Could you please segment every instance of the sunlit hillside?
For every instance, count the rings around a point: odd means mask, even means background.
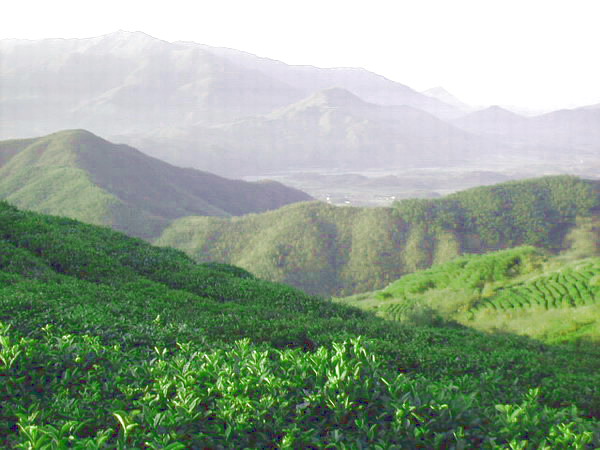
[[[600,445],[599,355],[506,335],[489,335],[457,326],[408,326],[380,319],[369,313],[305,294],[293,288],[262,281],[235,266],[196,263],[177,250],[158,248],[113,231],[67,219],[20,211],[0,202],[0,405],[0,445],[9,448],[244,448],[354,447],[417,448],[513,447],[592,448]]]

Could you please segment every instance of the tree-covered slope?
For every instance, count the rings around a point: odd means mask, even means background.
[[[59,132],[42,138],[0,142],[0,197],[22,207],[42,212],[67,216],[91,223],[108,225],[133,235],[149,238],[155,236],[175,218],[190,215],[206,215],[227,216],[270,210],[292,202],[310,199],[308,195],[277,183],[254,183],[225,179],[209,173],[175,167],[145,155],[131,147],[113,144],[83,130]]]
[[[336,207],[320,203],[298,203],[270,212],[234,218],[190,217],[179,219],[163,232],[156,244],[180,248],[199,261],[219,261],[239,265],[261,277],[294,285],[312,293],[345,295],[380,288],[403,275],[453,258],[464,253],[477,253],[528,244],[557,251],[572,246],[574,240],[584,254],[594,254],[597,250],[598,235],[596,221],[599,196],[597,183],[566,176],[558,176],[508,183],[468,190],[435,200],[407,200],[399,202],[392,208],[356,208]]]
[[[600,445],[599,355],[545,345],[518,337],[488,335],[462,328],[405,327],[361,311],[304,294],[293,288],[260,280],[233,266],[195,263],[179,251],[156,247],[113,231],[67,219],[20,211],[0,202],[0,446],[38,448],[267,448],[331,447],[439,448],[492,447],[507,448],[592,448]]]

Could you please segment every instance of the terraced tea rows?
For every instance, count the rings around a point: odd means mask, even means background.
[[[476,304],[473,309],[490,308],[496,310],[507,310],[540,306],[546,309],[583,306],[592,304],[600,300],[600,259],[591,259],[571,267],[567,267],[559,271],[508,287],[500,289],[495,295]]]

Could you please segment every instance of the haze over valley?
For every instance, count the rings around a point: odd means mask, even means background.
[[[533,176],[566,173],[596,178],[599,166],[600,110],[592,105],[527,117],[496,106],[475,110],[439,87],[422,93],[400,83],[360,68],[323,69],[311,66],[295,66],[232,49],[218,48],[190,42],[167,42],[140,32],[119,32],[88,39],[1,40],[0,139],[36,137],[65,129],[83,128],[113,141],[129,144],[150,155],[181,167],[191,167],[225,176],[253,180],[272,178],[303,190],[318,199],[336,204],[387,205],[396,198],[437,196],[477,185]],[[415,174],[429,174],[435,179],[424,188],[422,176],[416,181]]]

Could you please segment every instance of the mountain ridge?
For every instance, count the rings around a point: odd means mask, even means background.
[[[41,211],[65,215],[93,223],[109,225],[137,236],[152,237],[175,218],[193,214],[228,216],[268,210],[295,201],[311,199],[308,195],[275,182],[253,183],[226,179],[210,173],[176,167],[148,156],[133,148],[122,144],[113,144],[85,130],[69,130],[36,139],[0,142],[0,158],[10,150],[11,156],[0,168],[0,196],[19,205]]]
[[[424,111],[405,105],[381,105],[370,103],[343,88],[330,88],[312,94],[297,102],[261,116],[256,116],[210,127],[200,125],[186,129],[181,128],[171,136],[162,136],[160,131],[140,137],[139,146],[162,159],[176,158],[174,164],[196,166],[202,165],[207,169],[221,174],[254,175],[275,171],[300,170],[309,168],[334,169],[363,169],[369,167],[399,167],[410,165],[452,164],[496,157],[499,148],[494,143],[447,123]],[[179,142],[183,149],[175,156],[161,151],[161,147],[150,143],[164,141]],[[196,148],[192,153],[186,142],[195,142]]]

